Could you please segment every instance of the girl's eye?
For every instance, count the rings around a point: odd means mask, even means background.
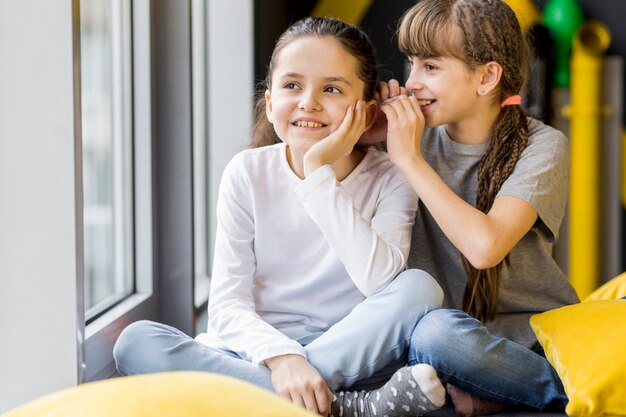
[[[329,86],[324,89],[324,92],[335,93],[341,93],[341,90],[338,88],[333,86]]]
[[[284,88],[289,89],[294,89],[298,88],[298,85],[295,83],[293,82],[289,82],[284,85]]]
[[[427,71],[433,71],[437,69],[437,67],[435,65],[427,63],[428,64],[424,64],[426,65],[424,66]]]

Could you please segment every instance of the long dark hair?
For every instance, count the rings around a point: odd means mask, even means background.
[[[422,0],[405,13],[401,21],[398,32],[400,49],[407,55],[425,57],[448,56],[460,59],[471,69],[492,61],[498,62],[503,68],[498,98],[499,102],[508,97],[519,93],[527,77],[528,65],[528,46],[522,34],[514,12],[502,0]],[[520,106],[505,106],[501,110],[493,126],[488,148],[479,165],[476,207],[486,214],[490,209],[501,186],[511,173],[528,142],[528,127],[526,115]],[[463,309],[469,314],[484,322],[492,320],[496,314],[500,273],[503,262],[508,262],[508,256],[494,267],[478,271],[461,253],[462,262],[468,279],[463,300]]]
[[[367,34],[357,27],[336,19],[324,17],[308,17],[294,23],[278,38],[269,63],[266,77],[259,87],[254,112],[254,120],[252,140],[252,147],[260,147],[280,142],[271,124],[267,119],[264,94],[266,90],[271,89],[271,80],[276,58],[279,52],[290,42],[297,38],[305,36],[331,37],[337,40],[345,50],[356,58],[359,66],[357,75],[364,83],[364,99],[369,102],[374,96],[378,73],[378,67],[374,48]]]

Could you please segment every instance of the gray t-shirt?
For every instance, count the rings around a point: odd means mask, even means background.
[[[510,263],[502,266],[496,318],[486,325],[492,334],[510,339],[530,348],[538,342],[529,324],[529,317],[534,314],[577,302],[577,295],[552,257],[552,247],[557,242],[559,228],[564,215],[567,197],[569,163],[567,138],[560,132],[534,119],[529,119],[529,142],[510,176],[499,191],[498,196],[515,196],[531,204],[538,213],[538,219],[531,229],[509,253]],[[461,309],[466,279],[459,252],[442,232],[425,206],[420,200],[413,231],[412,244],[408,264],[410,268],[417,268],[430,272],[444,290],[444,308]],[[425,130],[422,140],[422,151],[425,158],[451,189],[467,202],[475,206],[478,165],[489,144],[469,145],[457,143],[450,139],[443,126]]]

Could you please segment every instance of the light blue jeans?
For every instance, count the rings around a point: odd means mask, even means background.
[[[343,319],[304,347],[309,361],[320,373],[332,391],[347,388],[366,389],[382,385],[397,369],[406,364],[409,344],[416,324],[427,312],[441,307],[443,292],[436,282],[428,273],[418,270],[409,270],[400,274],[380,292],[369,297],[357,306]],[[129,325],[119,336],[113,351],[118,371],[123,375],[128,375],[177,370],[193,370],[217,373],[239,378],[273,391],[270,373],[267,367],[244,360],[235,353],[207,347],[177,329],[166,325],[148,321],[140,321]]]
[[[458,387],[467,392],[485,399],[544,410],[556,410],[563,411],[568,401],[559,376],[544,356],[513,341],[491,335],[482,323],[459,310],[440,309],[429,313],[416,325],[409,350],[409,364],[426,363],[434,367],[443,383],[449,383]]]

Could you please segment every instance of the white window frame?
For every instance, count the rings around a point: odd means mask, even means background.
[[[207,9],[205,0],[191,0],[192,32],[192,125],[193,147],[193,188],[194,280],[194,304],[196,308],[203,306],[208,300],[210,285],[210,273],[212,265],[211,232],[210,220],[212,216],[209,204],[209,196],[211,192],[208,181],[208,117],[207,54]]]

